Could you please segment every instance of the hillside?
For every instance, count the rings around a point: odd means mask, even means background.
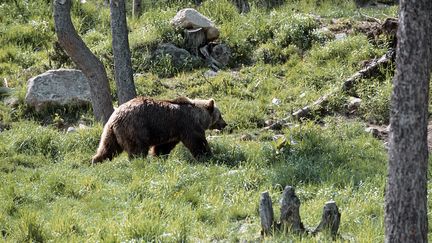
[[[208,131],[209,143],[214,155],[206,161],[196,161],[182,144],[166,158],[147,157],[128,160],[126,153],[99,165],[90,165],[90,160],[96,151],[103,126],[95,121],[90,107],[58,107],[36,111],[24,102],[28,79],[51,69],[76,67],[56,44],[50,0],[19,1],[5,0],[0,5],[0,76],[3,86],[0,90],[0,184],[0,228],[2,240],[9,242],[24,241],[82,242],[87,241],[175,242],[252,241],[260,239],[259,197],[262,191],[269,191],[275,206],[285,185],[294,186],[301,201],[300,215],[306,226],[315,227],[320,219],[324,202],[336,200],[342,215],[337,241],[382,242],[384,238],[383,217],[383,201],[387,159],[386,144],[364,130],[370,126],[386,127],[389,120],[389,99],[394,68],[391,64],[381,68],[370,77],[362,79],[347,92],[341,89],[347,79],[386,53],[392,39],[377,30],[384,19],[397,16],[397,7],[380,4],[359,9],[350,1],[290,1],[275,7],[263,6],[262,1],[251,1],[251,12],[242,14],[227,0],[216,1],[208,0],[198,6],[187,1],[144,1],[144,13],[138,18],[133,18],[128,5],[129,36],[136,89],[139,95],[170,99],[181,95],[193,98],[214,98],[228,125],[223,132]],[[221,35],[218,41],[231,47],[232,57],[227,67],[213,75],[208,75],[209,67],[192,63],[179,67],[168,57],[156,58],[151,54],[160,43],[183,44],[184,36],[170,25],[170,21],[178,10],[187,7],[193,7],[216,23]],[[104,64],[110,81],[112,94],[116,103],[109,14],[109,8],[99,1],[74,2],[72,16],[75,27],[88,46]],[[329,235],[305,236],[276,234],[269,241],[276,242],[297,241],[314,242],[331,241]],[[289,115],[327,95],[326,102],[318,107],[312,106],[308,115],[299,119]],[[264,129],[283,119],[283,124]],[[76,132],[67,133],[68,127],[76,127]]]

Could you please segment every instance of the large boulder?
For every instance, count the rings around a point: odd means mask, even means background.
[[[200,13],[196,10],[192,8],[186,8],[177,12],[177,13],[171,21],[174,27],[178,28],[189,29],[197,29],[201,28],[204,30],[207,40],[210,41],[217,39],[219,36],[219,30],[215,26],[215,24],[208,18]]]
[[[192,8],[187,8],[179,11],[177,13],[173,19],[172,18],[171,22],[175,27],[179,28],[190,29],[203,28],[207,28],[214,27],[215,26],[213,22],[208,18],[203,15],[196,10]]]
[[[38,111],[52,105],[56,106],[73,105],[87,105],[91,103],[91,98],[89,82],[85,76],[80,70],[68,69],[59,69],[57,70],[50,70],[28,80],[27,95],[26,93],[25,101],[29,106],[33,107]]]

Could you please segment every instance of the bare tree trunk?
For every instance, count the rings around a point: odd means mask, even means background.
[[[138,18],[141,15],[142,11],[142,0],[133,0],[133,16],[134,18]]]
[[[428,159],[427,134],[429,91],[430,74],[432,62],[432,4],[430,0],[402,0],[400,5],[396,67],[391,101],[390,140],[388,176],[385,199],[385,242],[427,242],[428,225],[427,218],[427,179]]]
[[[250,6],[248,0],[232,0],[233,3],[236,7],[239,13],[246,13],[250,12]]]
[[[124,103],[136,97],[135,85],[134,84],[132,68],[131,61],[131,55],[129,47],[128,36],[128,32],[126,20],[125,0],[111,0],[110,3],[111,19],[112,41],[113,50],[114,58],[114,63],[115,79],[117,88],[118,100],[119,105]]]
[[[113,110],[112,102],[107,75],[104,66],[100,61],[89,49],[77,33],[72,23],[70,13],[72,2],[71,0],[54,0],[54,14],[55,30],[60,44],[73,61],[82,71],[88,79],[91,91],[93,111],[96,119],[104,123],[108,120]]]

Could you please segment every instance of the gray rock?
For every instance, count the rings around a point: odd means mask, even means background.
[[[215,26],[213,22],[208,18],[203,15],[196,10],[192,8],[186,8],[177,12],[177,13],[171,21],[171,24],[178,28],[194,29],[195,28],[208,28],[213,27]]]
[[[67,131],[65,132],[68,133],[73,133],[77,131],[77,129],[73,127],[68,127]]]
[[[225,67],[228,63],[230,59],[231,55],[231,51],[229,47],[227,45],[223,44],[219,44],[215,46],[214,46],[211,52],[211,56],[216,62],[215,64],[220,68],[221,68]]]
[[[337,40],[341,40],[346,38],[347,36],[347,34],[345,33],[337,33],[339,34],[335,34],[335,39]]]
[[[171,21],[171,23],[175,28],[192,29],[203,28],[206,34],[206,37],[209,42],[218,38],[220,33],[218,29],[216,28],[214,23],[208,18],[200,13],[196,10],[192,8],[188,8],[178,11],[177,13]]]
[[[33,107],[38,111],[51,105],[86,105],[91,103],[90,87],[87,79],[83,73],[79,70],[69,69],[59,69],[57,70],[50,70],[28,80],[27,95],[26,93],[25,101],[29,106]]]
[[[359,98],[354,97],[350,97],[349,100],[348,106],[348,110],[350,110],[350,111],[358,109],[360,107],[362,100]]]
[[[176,68],[180,68],[186,65],[193,60],[197,58],[197,57],[192,56],[187,50],[179,48],[172,44],[168,43],[164,44],[159,44],[155,52],[155,54],[156,58],[160,58],[166,55],[170,55],[171,57],[172,63]]]
[[[208,78],[212,78],[216,76],[217,76],[218,73],[215,71],[211,70],[207,70],[204,74],[205,77]]]
[[[18,107],[18,106],[20,102],[18,98],[13,96],[11,97],[9,97],[4,100],[4,104],[10,107]]]

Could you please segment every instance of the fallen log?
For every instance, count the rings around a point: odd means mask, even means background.
[[[272,124],[261,129],[261,131],[268,130],[272,130],[276,128],[280,128],[287,123],[293,119],[299,120],[306,117],[310,116],[312,111],[323,111],[327,102],[331,96],[335,94],[339,89],[346,93],[347,93],[362,79],[369,78],[375,75],[380,72],[380,69],[385,68],[394,63],[395,57],[395,50],[391,48],[389,51],[378,59],[373,60],[368,66],[359,71],[355,73],[343,82],[342,86],[338,89],[332,91],[327,94],[322,96],[315,101],[311,104],[304,107],[275,122]]]
[[[375,75],[379,72],[381,68],[385,68],[389,65],[394,62],[395,54],[395,53],[394,49],[390,49],[389,51],[378,59],[372,60],[372,62],[366,67],[352,75],[351,77],[344,81],[342,88],[343,92],[347,92],[351,89],[357,84],[359,80],[367,78],[369,78]]]

